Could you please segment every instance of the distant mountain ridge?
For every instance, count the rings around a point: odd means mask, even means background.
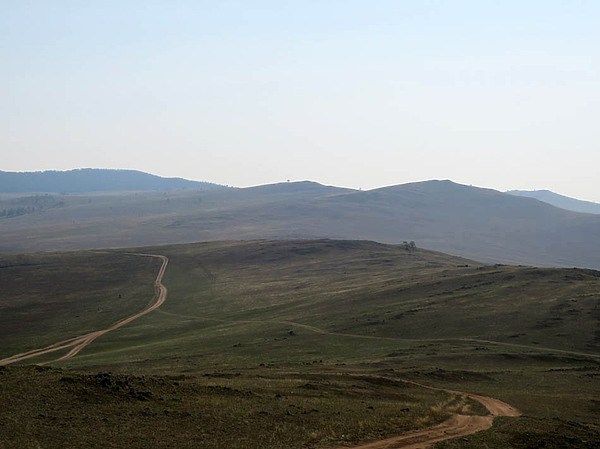
[[[222,240],[329,238],[334,239],[372,240],[384,243],[416,242],[417,246],[482,262],[569,267],[600,268],[600,215],[572,212],[532,198],[516,196],[494,190],[461,185],[448,180],[431,180],[362,191],[321,185],[310,181],[283,183],[248,188],[196,189],[123,193],[119,195],[86,194],[56,195],[57,206],[0,220],[0,252],[25,252],[54,250],[146,246],[159,244]],[[0,199],[0,210],[17,207],[9,202]]]
[[[547,190],[535,190],[531,191],[517,190],[512,190],[505,192],[512,195],[527,197],[536,199],[560,208],[576,212],[596,214],[600,214],[600,204],[588,201],[579,200],[569,197]]]
[[[83,193],[109,191],[140,191],[185,189],[189,188],[206,189],[222,188],[223,186],[213,183],[192,181],[180,178],[165,178],[136,170],[102,169],[85,168],[66,171],[17,172],[10,172],[0,171],[0,193],[31,193],[35,192],[62,193]]]

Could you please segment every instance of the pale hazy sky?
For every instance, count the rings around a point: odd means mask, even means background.
[[[89,167],[137,169],[165,176],[175,176],[239,186],[305,179],[362,189],[434,178],[499,189],[548,189],[579,198],[600,202],[600,1],[510,0],[285,1],[87,0],[0,0],[0,170],[19,171]]]

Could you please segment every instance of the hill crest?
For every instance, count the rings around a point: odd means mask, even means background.
[[[506,192],[511,195],[523,197],[533,198],[559,208],[576,212],[594,214],[600,214],[600,204],[594,202],[581,200],[563,195],[545,189],[543,190],[535,190],[531,191],[519,190],[510,190]]]
[[[213,183],[192,181],[181,178],[166,178],[135,170],[83,168],[65,171],[12,172],[0,171],[0,193],[81,193],[119,191],[140,191],[184,189],[188,188],[211,189],[224,187]]]

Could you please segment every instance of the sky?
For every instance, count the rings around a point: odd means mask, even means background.
[[[443,179],[495,189],[548,189],[577,198],[600,202],[600,2],[595,0],[528,0],[263,1],[109,0],[63,1],[0,0],[0,171],[60,170],[85,167],[137,169],[155,174],[241,186],[307,179],[332,185],[366,189],[429,179]]]

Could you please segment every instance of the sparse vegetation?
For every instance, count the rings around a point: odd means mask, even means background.
[[[273,447],[300,448],[350,444],[412,429],[427,424],[437,423],[449,417],[454,410],[454,398],[445,398],[445,394],[403,384],[374,383],[347,375],[307,374],[286,375],[273,373],[266,369],[252,374],[238,374],[200,373],[192,375],[142,376],[77,372],[35,367],[8,367],[0,371],[0,400],[4,406],[0,410],[0,448],[49,447],[87,447],[220,448],[256,449]]]
[[[14,218],[19,216],[43,211],[52,208],[59,208],[64,206],[64,201],[58,200],[53,196],[48,194],[38,195],[21,197],[0,201],[0,207],[4,207],[0,211],[0,219],[5,218]]]
[[[133,432],[128,445],[151,441],[159,447],[170,439],[185,448],[172,429],[183,428],[182,437],[196,442],[200,434],[206,447],[332,447],[396,434],[408,428],[436,423],[453,413],[485,414],[480,405],[462,398],[399,383],[392,379],[410,379],[425,384],[497,397],[519,408],[525,417],[502,420],[491,429],[443,447],[493,447],[522,448],[564,432],[575,446],[600,442],[598,412],[600,360],[597,338],[600,273],[590,270],[489,266],[442,254],[369,242],[320,240],[289,241],[218,242],[148,248],[139,251],[164,254],[171,259],[163,281],[170,293],[161,309],[96,340],[75,358],[52,365],[55,369],[39,371],[33,368],[7,367],[1,375],[3,402],[13,404],[0,413],[1,430],[25,423],[7,448],[26,443],[26,434],[68,445],[66,438],[86,438],[86,429],[95,426],[108,448],[120,432]],[[93,329],[95,319],[114,320],[143,308],[152,295],[152,283],[160,262],[127,254],[127,249],[100,253],[86,252],[1,256],[0,318],[13,325],[26,316],[30,325],[17,332],[18,337],[1,339],[0,352],[6,356],[63,339]],[[55,285],[54,298],[67,298],[54,316],[45,309],[48,285]],[[103,316],[81,306],[103,302],[112,312]],[[30,413],[36,400],[49,410],[44,421]],[[62,423],[71,422],[70,413],[79,418],[71,423],[79,436],[59,431]],[[69,321],[70,312],[79,308],[85,321]],[[62,406],[73,401],[73,395],[81,399],[71,412]],[[370,377],[384,374],[388,380]]]

